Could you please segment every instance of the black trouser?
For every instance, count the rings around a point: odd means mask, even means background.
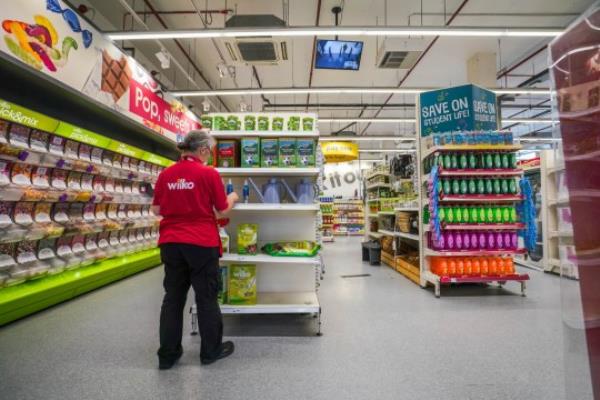
[[[161,309],[160,324],[160,348],[157,353],[160,359],[171,360],[177,357],[182,350],[181,345],[183,325],[183,315],[188,291],[191,285],[194,289],[197,308],[198,323],[201,340],[200,358],[214,358],[219,354],[222,341],[223,326],[221,313],[218,301],[218,291],[220,275],[219,270],[219,247],[204,247],[188,244],[168,243],[160,246],[161,252],[161,259],[165,267],[165,277],[163,282],[165,293]]]

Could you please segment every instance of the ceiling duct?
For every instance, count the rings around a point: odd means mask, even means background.
[[[385,39],[379,49],[377,55],[377,64],[378,68],[408,70],[414,66],[426,47],[427,43],[422,39],[407,38],[409,39],[390,38],[392,39]]]
[[[287,44],[284,40],[278,39],[276,40],[269,36],[258,36],[254,37],[243,37],[224,40],[225,46],[233,62],[236,63],[254,65],[277,65],[282,61],[288,61],[288,49]],[[273,15],[234,15],[226,21],[225,27],[233,29],[248,28],[280,28],[286,26],[285,21]]]

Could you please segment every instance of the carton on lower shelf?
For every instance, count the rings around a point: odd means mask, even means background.
[[[219,167],[235,167],[238,157],[238,143],[234,140],[220,140],[217,145],[217,163]]]
[[[243,138],[241,141],[241,167],[246,168],[260,167],[260,142],[259,138]]]
[[[298,167],[311,167],[316,165],[316,147],[315,140],[311,138],[298,138],[296,142],[297,162]]]
[[[297,163],[296,162],[297,157],[296,142],[296,138],[279,138],[279,167],[295,167]]]
[[[279,140],[270,138],[263,138],[260,142],[261,152],[260,156],[261,160],[261,167],[277,167],[279,164]]]

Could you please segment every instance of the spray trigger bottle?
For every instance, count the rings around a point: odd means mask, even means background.
[[[228,195],[234,191],[234,189],[233,184],[231,179],[229,179],[227,184],[226,187],[226,191],[227,195]]]

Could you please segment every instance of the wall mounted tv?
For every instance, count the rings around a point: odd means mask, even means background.
[[[363,47],[363,42],[359,41],[322,40],[318,40],[316,48],[315,68],[320,69],[351,70],[359,70]]]

